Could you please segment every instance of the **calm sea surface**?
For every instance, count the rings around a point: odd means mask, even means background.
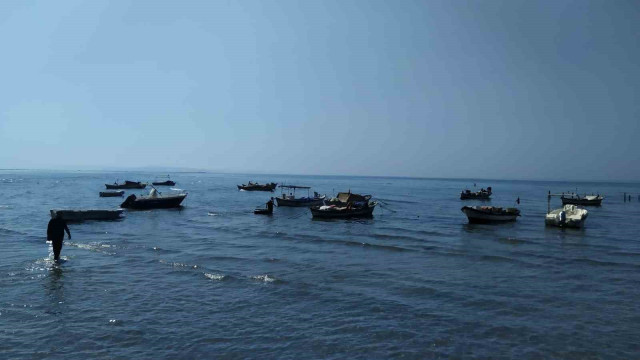
[[[50,244],[44,243],[50,208],[116,208],[123,198],[98,198],[105,184],[120,179],[152,181],[156,173],[125,173],[0,171],[0,358],[293,358],[503,358],[640,359],[640,184],[503,181],[477,181],[478,187],[493,186],[492,206],[512,206],[520,196],[522,216],[516,223],[497,225],[469,225],[460,208],[477,202],[458,200],[459,191],[474,184],[471,180],[282,176],[211,174],[171,174],[176,186],[189,192],[183,209],[128,212],[122,221],[70,224],[73,239],[65,241],[62,264],[53,264]],[[383,203],[369,220],[313,221],[307,208],[276,208],[272,217],[252,215],[252,209],[266,202],[271,193],[238,191],[234,185],[252,180],[307,185],[324,194],[347,190],[371,194]],[[576,189],[607,195],[602,207],[591,208],[584,230],[545,229],[546,191],[558,192]],[[632,203],[623,203],[624,191],[635,193]],[[560,200],[554,199],[551,207],[559,208]]]

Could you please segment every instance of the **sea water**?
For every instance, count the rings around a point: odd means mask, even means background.
[[[152,181],[157,173],[0,171],[0,358],[291,358],[455,358],[478,357],[505,358],[638,358],[640,354],[640,212],[639,184],[428,179],[191,173],[172,174],[176,187],[189,193],[180,210],[127,211],[124,220],[70,224],[72,240],[65,240],[60,264],[52,262],[51,245],[45,242],[50,208],[116,208],[125,198],[100,198],[97,193],[116,180]],[[314,186],[312,190],[330,196],[342,190],[371,195],[380,202],[372,219],[321,221],[312,219],[308,208],[275,208],[273,216],[256,216],[251,211],[279,193],[237,191],[236,185],[250,180]],[[602,206],[590,208],[585,228],[577,230],[544,227],[548,192],[574,191],[605,194]],[[523,214],[515,223],[471,226],[460,209],[463,205],[517,206]],[[477,188],[492,186],[494,194],[489,202],[459,201],[459,192],[476,182]],[[623,192],[635,194],[631,202],[623,202]],[[561,207],[559,199],[551,199],[551,208]],[[127,194],[142,194],[145,190],[127,190]]]

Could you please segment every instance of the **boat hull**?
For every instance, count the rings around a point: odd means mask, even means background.
[[[238,190],[251,191],[258,191],[273,192],[275,189],[277,184],[273,183],[269,184],[261,185],[249,185],[251,186],[245,185],[237,185]]]
[[[121,197],[123,196],[125,192],[123,191],[107,191],[103,192],[100,192],[99,195],[101,197]]]
[[[554,226],[564,228],[581,228],[586,220],[588,216],[588,212],[584,209],[577,208],[573,205],[564,205],[563,208],[552,211],[545,216],[545,224],[548,226]]]
[[[494,223],[511,222],[516,221],[517,217],[521,214],[519,211],[512,213],[507,213],[503,212],[499,213],[491,213],[483,211],[478,210],[471,207],[465,206],[460,210],[467,216],[469,223]]]
[[[133,195],[126,199],[121,205],[122,208],[140,210],[157,209],[176,208],[181,206],[182,201],[186,198],[187,194],[183,194],[179,195],[164,196],[154,197],[145,197],[137,198]]]
[[[570,205],[591,206],[601,206],[601,205],[603,198],[592,199],[580,198],[575,198],[561,197],[562,203],[564,205]]]
[[[276,200],[277,206],[282,207],[309,207],[323,205],[324,203],[324,197],[319,198],[309,199],[291,199],[275,198]]]
[[[105,184],[107,190],[108,189],[143,189],[148,185],[145,183],[137,183],[135,184]]]
[[[320,210],[320,206],[312,207],[310,209],[313,218],[322,219],[338,219],[361,218],[369,218],[373,217],[373,212],[375,208],[376,204],[374,204],[366,207],[353,209],[346,209],[338,210],[334,208],[333,210]]]
[[[168,180],[169,181],[157,182],[153,182],[152,185],[157,186],[175,186],[176,183],[174,181]]]
[[[121,218],[124,210],[120,209],[112,210],[90,209],[84,210],[73,210],[52,209],[50,212],[51,217],[54,218],[61,214],[63,220],[71,222],[77,222],[89,220],[116,220]]]
[[[460,199],[463,200],[490,200],[491,193],[471,193],[469,194],[463,193],[460,194]]]

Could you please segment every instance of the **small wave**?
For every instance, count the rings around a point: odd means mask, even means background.
[[[267,274],[263,274],[265,275],[258,275],[249,277],[253,280],[262,282],[267,283],[271,283],[282,282],[282,281],[274,277]]]
[[[26,235],[26,234],[19,231],[14,230],[6,228],[4,228],[0,227],[0,234],[11,234],[22,235]]]
[[[203,273],[205,277],[206,277],[211,280],[220,281],[226,280],[229,277],[226,275],[211,273]]]
[[[186,268],[197,269],[200,267],[197,265],[192,265],[184,263],[176,262],[169,262],[165,260],[160,259],[159,262],[165,264],[169,265],[175,268]]]
[[[208,216],[218,216],[219,214],[212,212],[208,212]]]

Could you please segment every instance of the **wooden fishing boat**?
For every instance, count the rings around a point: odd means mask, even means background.
[[[148,185],[145,183],[129,181],[125,181],[125,183],[120,184],[116,182],[113,184],[105,184],[106,188],[109,189],[143,189]]]
[[[377,204],[375,201],[370,201],[372,195],[366,195],[354,194],[350,192],[338,193],[338,196],[327,201],[325,205],[319,206],[314,206],[310,208],[313,218],[326,219],[330,219],[365,218],[369,218],[373,216],[373,212]]]
[[[277,183],[272,183],[262,184],[254,183],[250,181],[248,184],[237,185],[238,189],[238,190],[251,191],[264,191],[273,192],[277,185]]]
[[[149,195],[137,197],[133,194],[127,197],[124,202],[120,205],[122,208],[133,209],[139,209],[144,210],[149,209],[172,208],[180,207],[182,202],[186,197],[187,193],[182,193],[165,195],[158,193],[156,189],[152,189]]]
[[[105,191],[99,192],[99,196],[102,197],[120,197],[124,195],[125,191],[121,190],[119,191]]]
[[[342,206],[330,205],[314,206],[310,208],[313,218],[328,219],[337,219],[360,218],[371,218],[377,202],[369,202],[364,206],[357,207],[353,206]]]
[[[570,228],[578,228],[582,227],[588,215],[588,211],[584,209],[579,208],[575,205],[564,205],[562,208],[551,211],[546,215],[545,220],[545,224],[549,226],[565,227]]]
[[[279,186],[283,191],[281,197],[276,197],[276,202],[278,206],[289,207],[308,207],[320,205],[324,204],[325,195],[320,195],[316,192],[314,192],[314,196],[312,198],[309,194],[310,187],[306,186],[286,185],[281,185]],[[296,197],[295,195],[296,189],[307,189],[308,193],[307,197]],[[287,196],[285,189],[292,191]]]
[[[481,189],[480,191],[476,192],[472,192],[468,189],[465,190],[460,193],[460,199],[463,200],[473,199],[484,200],[490,199],[490,197],[492,194],[492,189],[493,188],[489,187],[485,190],[486,189]]]
[[[51,217],[54,218],[60,215],[63,220],[71,222],[77,222],[89,220],[116,220],[121,218],[124,210],[122,209],[89,209],[75,210],[55,209],[51,209],[50,212]]]
[[[570,205],[593,206],[600,206],[604,197],[600,195],[585,195],[581,196],[577,194],[561,194],[562,205]]]
[[[486,206],[465,206],[460,209],[467,216],[470,223],[481,223],[504,222],[508,222],[515,221],[520,214],[519,210],[515,208],[508,208],[504,209],[500,207]]]

